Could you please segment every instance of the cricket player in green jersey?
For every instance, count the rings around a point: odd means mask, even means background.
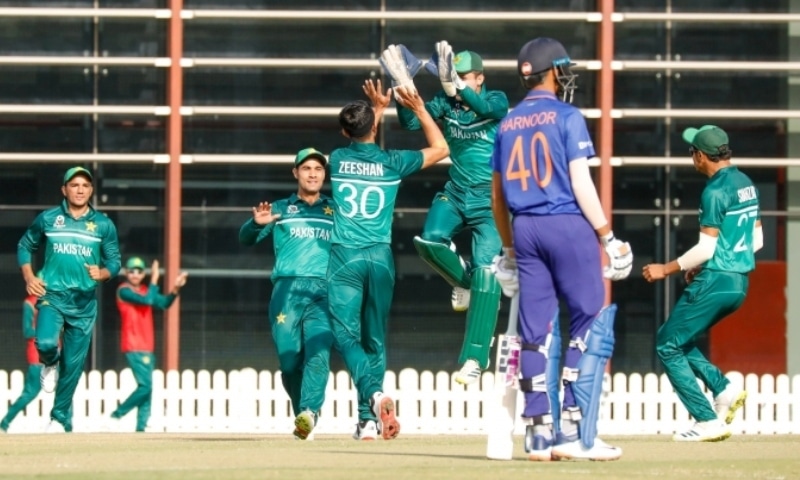
[[[398,435],[400,426],[395,416],[395,402],[382,391],[386,366],[385,340],[395,280],[395,270],[391,247],[391,229],[396,197],[402,179],[445,158],[449,152],[441,132],[415,91],[402,88],[395,88],[395,97],[418,116],[429,147],[418,151],[381,149],[375,142],[379,122],[391,99],[391,89],[383,93],[380,80],[374,83],[368,80],[363,88],[375,109],[364,101],[350,102],[340,111],[339,120],[343,135],[351,140],[350,146],[334,150],[330,156],[330,162],[333,197],[338,208],[332,236],[331,255],[327,273],[329,302],[335,341],[358,392],[358,424],[353,438],[360,440],[373,440],[380,431],[384,439],[393,439]]]
[[[72,431],[72,401],[89,348],[97,313],[96,287],[119,273],[121,263],[116,226],[108,217],[96,211],[90,203],[93,192],[93,175],[83,167],[72,167],[65,172],[61,189],[64,199],[61,204],[38,215],[18,243],[18,262],[29,294],[38,297],[37,310],[36,344],[42,364],[41,385],[45,393],[56,392],[47,432]],[[39,276],[33,273],[32,254],[43,247],[44,263]],[[63,342],[59,352],[59,340],[63,328]]]
[[[643,275],[649,283],[682,271],[689,283],[666,322],[657,330],[656,351],[663,364],[667,375],[680,400],[695,420],[694,426],[688,431],[674,434],[673,441],[723,441],[731,435],[729,427],[737,410],[744,405],[747,393],[733,386],[720,370],[706,359],[696,345],[696,338],[739,308],[744,301],[748,287],[748,273],[756,268],[754,255],[763,245],[763,233],[760,217],[758,191],[750,178],[731,164],[731,152],[727,133],[717,126],[707,125],[698,129],[690,127],[683,132],[683,138],[689,145],[695,169],[709,178],[702,193],[699,214],[700,231],[698,244],[669,264],[652,264],[644,266]],[[713,407],[697,384],[698,377],[714,395]]]
[[[467,311],[466,331],[459,359],[460,369],[455,378],[458,383],[471,384],[478,380],[482,369],[488,368],[490,349],[497,321],[501,290],[491,270],[492,259],[501,252],[501,242],[491,211],[491,190],[492,172],[490,161],[500,121],[509,111],[509,101],[503,92],[486,88],[482,58],[476,52],[465,50],[453,56],[451,45],[443,41],[437,43],[433,63],[444,88],[424,106],[431,116],[442,123],[452,162],[449,172],[450,179],[434,198],[421,234],[413,240],[421,257],[453,287],[452,306],[455,311]],[[452,238],[464,229],[472,232],[472,259],[469,264],[457,253]],[[413,113],[398,103],[397,110],[400,123],[406,130],[418,130],[421,123]]]
[[[309,439],[321,409],[330,372],[329,361],[333,337],[329,315],[326,276],[335,210],[333,199],[320,193],[325,179],[326,156],[314,148],[307,148],[300,151],[295,158],[293,173],[298,182],[298,192],[287,198],[270,203],[264,202],[253,208],[253,217],[243,224],[239,233],[239,241],[244,245],[253,245],[262,241],[274,232],[274,251],[276,260],[271,277],[274,287],[269,307],[269,317],[273,338],[278,354],[283,386],[290,398],[295,417],[294,437],[303,440]]]

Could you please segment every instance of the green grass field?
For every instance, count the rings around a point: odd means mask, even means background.
[[[524,453],[521,436],[517,438],[514,460],[506,462],[484,460],[485,437],[427,436],[402,436],[393,441],[357,442],[345,436],[319,436],[312,442],[295,441],[289,436],[153,434],[64,434],[58,435],[0,435],[0,478],[21,478],[25,477],[71,479],[105,478],[114,479],[359,479],[512,479],[524,474],[535,480],[554,478],[697,479],[800,479],[800,436],[738,436],[721,443],[673,443],[668,436],[605,437],[608,442],[622,447],[625,455],[617,462],[528,462]]]

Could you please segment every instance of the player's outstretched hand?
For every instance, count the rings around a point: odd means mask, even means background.
[[[272,205],[268,202],[262,202],[257,206],[252,208],[254,222],[259,225],[266,225],[274,221],[281,216],[278,214],[272,214]]]
[[[519,290],[519,278],[516,260],[509,251],[504,248],[504,254],[493,257],[492,267],[492,271],[497,279],[502,289],[504,295],[508,297],[513,297]]]
[[[390,105],[391,99],[391,89],[387,89],[384,94],[382,88],[382,84],[380,78],[374,81],[367,79],[362,87],[363,91],[372,103],[375,110],[380,110],[385,109]]]
[[[157,286],[160,276],[160,265],[158,260],[153,260],[151,266],[150,279],[150,283]]]
[[[416,90],[411,90],[401,87],[397,87],[394,89],[395,93],[395,97],[400,104],[419,115],[425,108],[424,102]]]
[[[666,278],[666,264],[648,264],[643,267],[643,278],[650,283]]]
[[[609,264],[604,269],[603,273],[604,277],[613,281],[621,280],[628,277],[632,269],[633,259],[633,255],[631,247],[629,243],[617,239],[610,233],[609,235],[601,239],[604,248],[609,258]]]

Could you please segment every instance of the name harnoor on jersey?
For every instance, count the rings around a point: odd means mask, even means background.
[[[329,156],[329,160],[333,197],[337,208],[331,243],[356,248],[391,242],[391,230],[396,199],[402,179],[422,168],[423,157],[421,151],[401,150],[382,150],[377,144],[353,142],[347,147],[334,150]]]
[[[755,267],[753,236],[756,221],[760,219],[759,194],[752,180],[735,166],[729,166],[718,171],[709,179],[701,197],[701,204],[699,214],[700,227],[711,227],[720,230],[714,254],[703,267],[712,270],[745,273],[752,271]]]
[[[493,171],[501,175],[504,196],[512,214],[545,215],[568,214],[582,214],[572,190],[569,172],[569,162],[583,158],[591,158],[596,154],[583,117],[577,108],[561,101],[552,93],[533,89],[500,123],[491,160]]]
[[[251,245],[261,242],[272,233],[274,234],[273,244],[276,261],[270,278],[274,281],[280,278],[297,277],[326,278],[335,210],[335,205],[330,197],[323,195],[312,205],[299,198],[295,193],[288,198],[272,202],[272,213],[281,215],[274,223],[262,226],[255,223],[251,218],[240,228],[240,242],[245,245]]]

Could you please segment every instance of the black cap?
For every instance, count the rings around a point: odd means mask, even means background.
[[[525,77],[548,70],[556,66],[569,66],[573,65],[567,52],[561,43],[554,39],[546,37],[540,37],[526,43],[521,49],[518,56],[518,72],[521,76]]]

